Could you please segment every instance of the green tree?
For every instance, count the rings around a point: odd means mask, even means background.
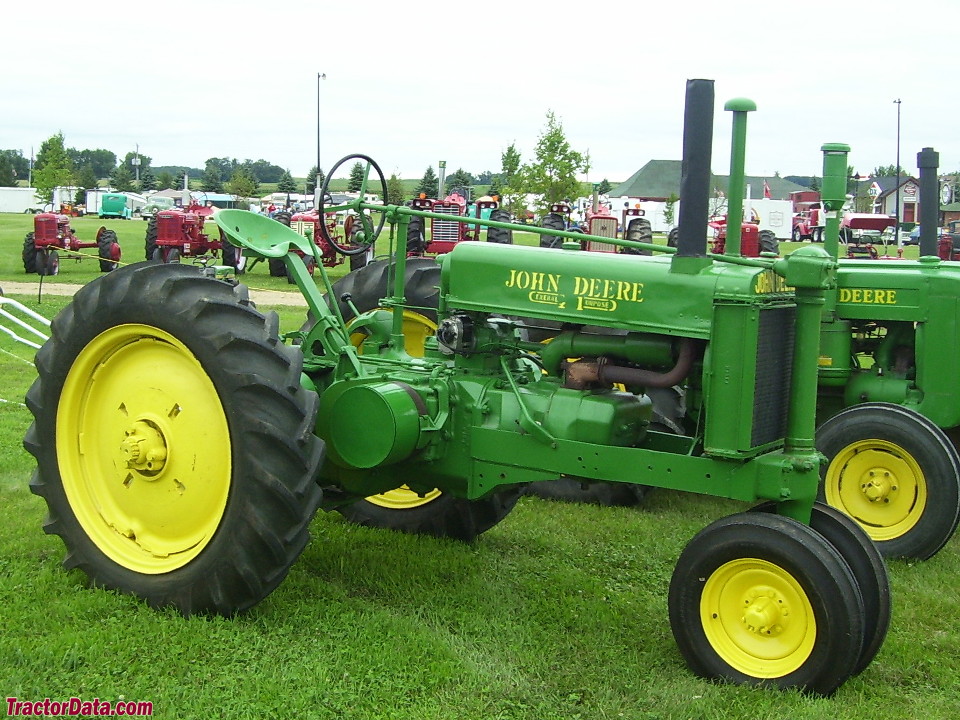
[[[143,172],[151,166],[152,158],[141,153],[133,152],[128,152],[121,163],[130,173],[131,177],[138,178],[142,178]],[[139,166],[134,163],[135,158],[139,160]]]
[[[605,178],[598,184],[598,192],[603,195],[608,194],[612,188],[611,184],[607,178]]]
[[[553,112],[548,110],[546,127],[539,137],[535,150],[535,162],[521,167],[519,174],[522,178],[521,187],[527,192],[538,196],[537,204],[542,208],[546,208],[551,204],[574,198],[580,195],[581,185],[576,174],[589,171],[589,156],[572,149],[564,133],[562,125]]]
[[[157,180],[151,168],[147,167],[146,169],[142,169],[140,175],[140,187],[141,191],[148,191],[156,189],[157,184]]]
[[[873,177],[893,177],[897,175],[897,168],[895,164],[892,164],[884,166],[875,167],[872,173]],[[901,167],[900,175],[904,174]]]
[[[277,184],[277,188],[278,192],[293,193],[297,192],[298,187],[296,182],[289,171],[284,169]]]
[[[114,171],[110,178],[110,185],[118,192],[127,192],[134,190],[134,181],[133,176],[128,167],[120,163]]]
[[[187,179],[187,174],[185,170],[180,170],[176,175],[174,182],[174,187],[170,188],[179,190],[184,188],[184,184]]]
[[[239,197],[255,197],[259,191],[259,183],[249,168],[241,167],[235,170],[231,178],[225,185],[226,191]]]
[[[220,170],[217,166],[208,164],[201,179],[201,189],[206,192],[216,192],[218,193],[223,191],[223,181],[220,174]]]
[[[451,190],[455,188],[463,188],[467,190],[475,183],[472,175],[461,168],[459,168],[446,179],[446,187]],[[467,197],[469,197],[469,192],[467,192]]]
[[[437,198],[439,190],[438,178],[432,166],[428,166],[425,171],[423,176],[415,191],[416,195],[423,194],[429,198]]]
[[[498,189],[502,198],[501,204],[514,218],[525,220],[527,214],[527,210],[524,198],[525,194],[521,186],[521,178],[519,174],[522,160],[521,155],[517,149],[515,143],[511,143],[501,154],[501,171],[497,178],[499,182]],[[493,187],[490,192],[493,194]]]
[[[160,172],[159,172],[156,178],[156,187],[161,190],[174,188],[176,181],[176,177],[169,171],[165,170]]]
[[[387,181],[387,197],[385,200],[388,204],[403,205],[405,198],[405,193],[403,184],[396,174],[392,174]]]
[[[352,167],[348,184],[348,192],[359,192],[362,186],[364,175],[364,165],[358,161]]]
[[[317,179],[318,174],[321,187],[326,177],[324,172],[315,165],[309,170],[306,180],[306,195],[314,194],[318,188],[316,187]]]
[[[76,176],[76,183],[79,187],[87,189],[93,189],[98,187],[98,178],[93,168],[90,164],[88,164],[81,167]]]
[[[45,203],[52,201],[52,192],[54,188],[74,185],[74,178],[71,163],[65,149],[63,135],[59,132],[42,143],[35,163],[33,175],[33,184],[36,189],[36,198]]]
[[[80,150],[69,148],[67,151],[73,163],[74,167],[81,168],[87,165],[91,166],[96,178],[106,178],[110,176],[117,163],[117,155],[111,151],[103,149],[89,150],[90,149]]]
[[[663,213],[664,220],[671,229],[675,224],[676,203],[679,201],[679,197],[676,193],[671,193],[665,202]]]
[[[0,157],[5,157],[12,167],[16,177],[19,180],[27,180],[30,172],[30,167],[29,160],[23,156],[20,150],[0,150]]]
[[[17,187],[17,175],[12,162],[10,160],[6,155],[0,155],[0,186],[5,187]]]

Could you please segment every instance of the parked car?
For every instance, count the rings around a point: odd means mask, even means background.
[[[918,245],[920,240],[920,226],[918,223],[909,234],[907,238],[904,241],[904,245]],[[938,242],[944,235],[948,234],[944,228],[938,228],[937,235]]]

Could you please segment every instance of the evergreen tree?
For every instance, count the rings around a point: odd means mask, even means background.
[[[508,210],[514,218],[525,221],[527,210],[524,199],[524,192],[521,186],[521,179],[519,173],[521,165],[521,156],[514,143],[511,143],[501,155],[501,171],[497,178],[499,191],[501,198],[501,206]]]
[[[30,164],[28,159],[23,156],[21,151],[17,150],[0,150],[0,156],[6,159],[12,167],[15,177],[21,180],[27,180],[30,173]]]
[[[318,174],[321,187],[326,177],[324,172],[315,165],[309,170],[306,180],[306,195],[314,194],[318,188],[316,187],[317,179]]]
[[[348,192],[359,192],[363,183],[365,171],[364,165],[358,161],[352,167],[348,185]]]
[[[612,188],[612,186],[608,179],[604,178],[598,185],[598,192],[603,195],[608,194]]]
[[[226,191],[239,197],[249,198],[257,196],[259,189],[259,183],[252,173],[251,169],[246,167],[239,167],[234,172],[230,180],[226,183],[225,188]]]
[[[297,192],[297,184],[288,169],[283,171],[277,184],[277,188],[278,192],[293,193]]]
[[[156,189],[157,181],[150,167],[146,167],[148,168],[141,170],[140,177],[140,187],[141,191],[150,191]]]
[[[177,174],[174,180],[174,185],[171,189],[179,190],[184,188],[184,184],[187,174],[185,170],[180,170]]]
[[[437,198],[439,191],[438,179],[432,166],[428,166],[425,171],[421,180],[415,191],[417,195],[423,194],[429,198]]]
[[[201,179],[201,189],[206,192],[214,192],[219,193],[223,191],[223,183],[220,174],[220,170],[217,166],[208,164]]]
[[[405,200],[405,193],[403,184],[396,174],[392,174],[387,181],[387,197],[385,200],[388,204],[399,205],[403,205]]]
[[[126,165],[120,163],[114,171],[110,178],[110,185],[118,192],[127,192],[134,190],[134,180],[130,171]]]
[[[161,190],[173,188],[176,182],[175,176],[169,171],[164,170],[164,171],[159,172],[156,178],[156,187]]]

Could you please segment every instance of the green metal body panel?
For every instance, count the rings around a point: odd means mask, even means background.
[[[838,268],[838,281],[833,324],[853,337],[853,351],[872,357],[872,365],[862,368],[850,367],[849,356],[842,356],[843,347],[833,348],[821,341],[821,385],[844,385],[843,405],[872,401],[896,402],[913,408],[945,429],[960,426],[960,357],[955,342],[960,335],[960,263],[945,262],[935,258],[923,258],[917,262],[840,260]],[[897,347],[908,349],[913,361],[904,369],[902,359],[898,367]]]
[[[130,218],[130,211],[127,206],[128,199],[126,195],[113,193],[104,193],[101,198],[101,205],[99,213],[99,217],[115,217]]]
[[[714,302],[726,300],[756,304],[792,302],[792,292],[770,268],[708,262],[695,274],[673,272],[673,259],[508,245],[465,243],[439,259],[442,267],[441,294],[447,307],[462,310],[506,314],[637,331],[705,339],[713,336]]]

